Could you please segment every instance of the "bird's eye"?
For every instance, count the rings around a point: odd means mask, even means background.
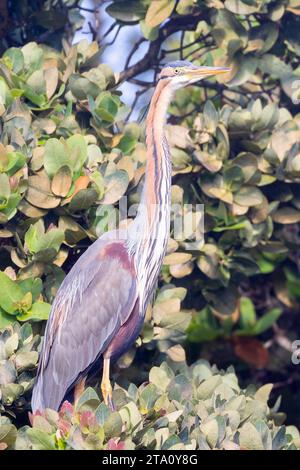
[[[179,68],[175,68],[174,71],[175,74],[179,74],[180,73],[180,69]]]

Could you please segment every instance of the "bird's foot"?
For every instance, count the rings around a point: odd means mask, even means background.
[[[112,398],[112,387],[109,380],[103,380],[101,383],[101,390],[104,402],[110,409],[111,411],[115,411],[115,407]]]
[[[111,396],[109,397],[108,398],[108,406],[112,412],[116,411],[116,409],[114,403],[112,399],[112,396]]]

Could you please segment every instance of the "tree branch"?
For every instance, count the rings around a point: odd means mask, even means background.
[[[157,63],[157,61],[162,43],[171,35],[179,31],[194,30],[200,20],[204,18],[203,12],[196,12],[192,15],[182,16],[176,16],[172,18],[159,30],[159,34],[157,39],[150,43],[148,50],[144,57],[133,65],[124,70],[120,75],[119,82],[129,80],[145,71]]]

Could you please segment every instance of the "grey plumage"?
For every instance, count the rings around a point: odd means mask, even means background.
[[[32,402],[33,411],[49,408],[57,410],[67,391],[77,379],[78,373],[87,369],[106,348],[110,339],[121,325],[125,323],[135,304],[137,297],[136,281],[128,269],[124,269],[118,258],[101,257],[95,256],[93,244],[80,258],[63,282],[56,296],[46,328],[36,384],[33,391]],[[105,237],[95,242],[98,252],[108,243]],[[121,246],[125,245],[123,241],[116,241]],[[124,289],[118,289],[122,283]],[[97,296],[101,294],[101,303]]]

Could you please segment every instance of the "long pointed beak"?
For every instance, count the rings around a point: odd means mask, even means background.
[[[198,77],[200,79],[206,76],[211,76],[218,75],[230,72],[231,69],[227,67],[198,67],[200,68],[189,70],[187,73],[190,79],[195,79],[195,81]]]

